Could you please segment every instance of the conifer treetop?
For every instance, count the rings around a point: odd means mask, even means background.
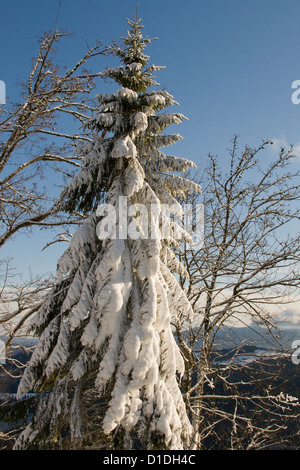
[[[138,19],[136,13],[133,20],[126,19],[131,29],[127,31],[127,36],[122,38],[123,42],[123,48],[116,43],[109,47],[108,46],[108,51],[119,58],[124,65],[117,68],[111,68],[103,72],[102,76],[114,79],[118,83],[125,88],[128,88],[138,93],[144,92],[150,87],[158,84],[154,79],[153,72],[165,68],[162,66],[147,66],[150,57],[144,54],[145,47],[158,38],[153,38],[143,37],[142,33],[143,25],[141,25],[141,19]]]

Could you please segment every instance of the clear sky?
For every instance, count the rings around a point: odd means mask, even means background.
[[[300,106],[292,103],[292,82],[300,79],[300,0],[191,0],[184,2],[177,0],[140,0],[139,14],[145,27],[144,34],[158,39],[148,49],[151,63],[167,66],[157,74],[157,81],[170,92],[180,104],[179,110],[190,119],[177,129],[184,139],[177,146],[176,154],[188,157],[198,163],[204,159],[208,152],[226,156],[226,151],[234,134],[240,135],[240,145],[258,146],[262,139],[268,138],[298,146],[300,139]],[[7,94],[12,100],[16,98],[18,89],[16,83],[27,76],[30,70],[30,58],[34,56],[38,48],[37,39],[41,31],[53,29],[59,0],[0,0],[0,79],[6,82]],[[74,39],[67,41],[60,53],[61,61],[70,66],[86,51],[86,41],[90,46],[98,39],[106,45],[126,34],[127,26],[126,17],[132,18],[139,0],[63,0],[58,22],[59,27],[75,33]],[[55,268],[59,247],[50,248],[47,253],[39,251],[52,235],[44,232],[38,237],[22,237],[22,244],[8,244],[2,251],[1,256],[15,256],[17,269],[26,271],[31,267],[33,273]],[[102,59],[93,66],[100,71],[108,64]]]

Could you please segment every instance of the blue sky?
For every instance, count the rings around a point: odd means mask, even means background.
[[[226,151],[235,133],[240,136],[240,145],[258,146],[262,139],[268,138],[298,146],[300,141],[300,106],[292,103],[292,82],[300,79],[300,0],[191,0],[187,2],[176,0],[141,0],[139,10],[145,28],[143,34],[159,38],[148,47],[151,63],[167,66],[157,74],[157,81],[170,92],[180,104],[179,110],[190,119],[177,129],[184,139],[176,147],[176,153],[200,163],[209,152],[226,157]],[[37,39],[41,31],[53,29],[59,0],[2,0],[0,7],[0,80],[5,80],[8,97],[16,99],[18,90],[17,83],[28,75],[32,58],[38,50]],[[59,27],[75,33],[75,37],[65,43],[60,52],[60,61],[70,66],[86,51],[86,42],[91,45],[100,39],[106,45],[126,34],[127,26],[126,17],[133,17],[138,0],[114,0],[110,1],[90,0],[63,0],[58,23]],[[22,243],[10,243],[2,250],[2,256],[15,256],[17,270],[25,271],[31,268],[32,273],[55,269],[57,257],[62,248],[54,246],[46,252],[41,252],[41,248],[51,238],[51,234],[44,232],[34,236],[19,237]],[[102,57],[93,63],[94,70],[103,70],[108,63]]]

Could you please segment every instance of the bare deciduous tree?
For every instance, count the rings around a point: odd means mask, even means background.
[[[266,141],[257,149],[245,148],[239,156],[237,140],[235,136],[228,160],[220,164],[219,159],[209,154],[209,162],[202,175],[197,175],[196,179],[203,189],[203,197],[190,192],[185,201],[191,203],[200,202],[204,204],[204,243],[199,247],[186,245],[179,254],[190,276],[188,284],[185,278],[181,280],[194,307],[196,315],[186,334],[187,319],[182,317],[175,325],[179,342],[186,361],[186,376],[182,386],[194,418],[195,448],[202,448],[206,445],[233,448],[258,448],[284,441],[284,430],[288,419],[290,423],[299,414],[299,406],[290,397],[280,393],[279,364],[272,368],[261,354],[250,364],[241,364],[238,360],[241,355],[255,356],[255,350],[264,346],[267,341],[281,353],[280,360],[284,363],[284,348],[279,339],[276,327],[276,312],[294,301],[300,282],[300,239],[297,229],[300,214],[299,205],[300,194],[299,173],[293,170],[293,151],[282,149],[276,159],[270,163],[271,142]],[[245,329],[230,328],[238,325],[248,327],[245,337]],[[244,332],[242,339],[237,336],[237,331]]]
[[[26,82],[21,84],[20,102],[12,104],[8,98],[6,106],[0,106],[0,248],[16,234],[37,227],[58,227],[63,232],[52,242],[69,240],[68,227],[80,223],[85,216],[75,211],[67,216],[53,210],[53,203],[56,197],[54,188],[73,175],[73,170],[81,166],[80,159],[73,150],[77,145],[91,139],[85,135],[85,124],[94,111],[94,104],[89,94],[96,86],[96,78],[102,74],[90,72],[86,68],[93,58],[105,53],[99,42],[93,47],[87,46],[87,52],[70,68],[58,66],[55,62],[59,59],[57,47],[63,40],[72,37],[66,32],[57,29],[53,32],[44,33],[40,40],[38,52],[32,63],[31,71]],[[6,341],[6,364],[0,365],[1,381],[13,373],[15,379],[22,374],[30,349],[25,346],[12,343],[13,338],[22,336],[24,332],[23,326],[38,309],[44,296],[54,281],[52,274],[27,278],[14,270],[12,259],[5,259],[0,259],[0,337]],[[15,348],[24,349],[24,362],[16,359]],[[4,443],[11,443],[13,433],[0,435]]]
[[[85,69],[86,64],[94,57],[104,53],[100,48],[100,43],[88,49],[84,56],[71,68],[63,70],[53,62],[57,52],[56,45],[64,38],[70,36],[65,32],[56,30],[55,32],[45,33],[42,38],[37,56],[33,61],[32,70],[26,83],[22,84],[22,102],[0,109],[0,204],[1,210],[0,247],[17,232],[25,228],[49,223],[53,226],[54,221],[45,222],[52,215],[51,204],[53,196],[43,190],[41,183],[45,169],[49,178],[50,168],[68,175],[72,167],[79,167],[80,163],[74,154],[74,145],[89,139],[79,127],[83,127],[94,109],[88,95],[95,85],[95,79],[101,73],[92,73]],[[72,122],[70,133],[59,129],[62,117],[68,128]],[[70,117],[73,121],[66,121]]]

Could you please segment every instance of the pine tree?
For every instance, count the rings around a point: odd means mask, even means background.
[[[97,114],[89,121],[92,142],[81,148],[82,168],[63,191],[56,205],[56,210],[71,211],[77,209],[86,213],[86,219],[75,233],[68,248],[58,262],[59,281],[50,293],[30,326],[39,341],[19,386],[19,395],[34,390],[38,395],[38,404],[31,422],[16,441],[15,449],[54,448],[122,448],[177,449],[188,448],[191,434],[191,427],[179,383],[184,370],[184,362],[173,336],[171,322],[182,310],[192,313],[191,307],[176,279],[176,272],[182,272],[183,268],[172,251],[172,246],[178,245],[178,237],[190,237],[173,215],[182,209],[176,198],[194,184],[178,175],[194,165],[190,160],[166,155],[159,149],[177,142],[181,138],[178,134],[166,135],[162,132],[170,125],[182,123],[183,114],[163,112],[167,107],[177,104],[167,91],[158,89],[153,74],[162,67],[148,66],[149,57],[143,51],[151,39],[143,37],[141,21],[135,15],[133,21],[128,20],[130,28],[120,47],[115,42],[108,51],[120,59],[121,66],[104,70],[103,77],[114,81],[119,86],[115,93],[98,95],[99,105]]]

